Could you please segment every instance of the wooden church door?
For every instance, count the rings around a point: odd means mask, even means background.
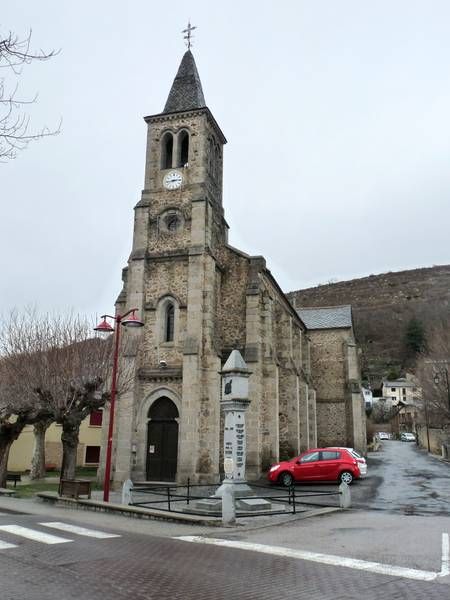
[[[156,400],[150,408],[149,413],[147,444],[147,480],[168,481],[174,481],[176,477],[177,467],[178,437],[178,411],[174,403],[165,396]]]

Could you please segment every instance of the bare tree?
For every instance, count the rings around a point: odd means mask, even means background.
[[[421,384],[423,397],[423,411],[427,407],[429,421],[432,426],[450,430],[450,317],[437,315],[429,329],[427,353],[421,357],[417,365],[416,372]]]
[[[378,424],[385,423],[389,423],[395,415],[397,410],[395,406],[392,406],[392,404],[384,399],[375,398],[374,401],[371,413],[371,422]]]
[[[41,409],[41,418],[32,422],[50,419],[62,426],[63,464],[62,477],[70,479],[75,476],[76,458],[80,426],[83,420],[93,411],[103,407],[109,398],[109,384],[111,363],[112,341],[92,337],[92,324],[86,319],[71,315],[64,317],[41,316],[34,311],[29,311],[23,314],[13,313],[3,325],[0,334],[0,351],[5,362],[14,362],[14,369],[10,369],[9,381],[16,382],[20,381],[20,388]],[[130,379],[129,373],[122,370],[119,376],[122,391],[129,385]],[[38,464],[34,467],[37,471],[43,466]],[[18,394],[12,396],[17,403]],[[39,464],[39,458],[35,456],[35,461]]]
[[[37,99],[37,94],[32,98],[27,99],[19,97],[17,79],[21,74],[24,66],[35,61],[45,61],[55,56],[58,52],[54,51],[46,52],[42,50],[35,52],[30,49],[31,37],[31,31],[23,40],[10,31],[7,35],[0,35],[0,69],[5,69],[13,81],[7,82],[6,76],[0,77],[0,161],[15,158],[18,152],[24,149],[30,141],[58,134],[60,130],[60,125],[55,129],[50,130],[47,126],[33,132],[29,130],[30,119],[28,114],[23,110],[25,106],[35,103]]]
[[[13,356],[0,358],[0,487],[5,487],[9,454],[12,445],[26,426],[52,417],[48,408],[41,405],[36,395],[17,375],[20,370],[20,360]]]
[[[34,447],[30,472],[30,479],[34,480],[44,478],[46,473],[45,437],[47,430],[53,422],[53,417],[40,420],[39,422],[35,423],[33,428],[34,438]]]

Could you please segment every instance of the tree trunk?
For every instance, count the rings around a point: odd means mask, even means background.
[[[12,444],[14,440],[12,439],[0,439],[0,487],[5,488],[7,483],[7,468],[10,449]]]
[[[63,431],[61,437],[63,449],[63,454],[61,476],[62,479],[75,479],[75,473],[77,457],[77,450],[79,438],[79,423],[74,424],[71,422],[62,422]]]
[[[45,435],[51,421],[44,421],[34,424],[34,440],[35,441],[30,473],[30,479],[34,480],[44,478],[46,473],[45,468]]]

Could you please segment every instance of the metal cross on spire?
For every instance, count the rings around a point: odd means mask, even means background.
[[[193,37],[192,31],[196,29],[198,27],[194,26],[191,26],[190,21],[188,21],[188,25],[187,28],[182,31],[183,34],[185,34],[184,37],[185,43],[189,50],[191,48],[192,44],[191,38]]]

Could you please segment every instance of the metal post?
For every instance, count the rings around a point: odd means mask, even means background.
[[[190,500],[190,479],[188,476],[187,483],[187,503],[189,506]]]
[[[170,496],[170,488],[171,487],[167,486],[167,496],[168,510],[171,511]]]
[[[113,362],[110,408],[108,434],[104,482],[103,502],[109,502],[109,496],[111,472],[112,445],[114,422],[114,416],[117,381],[118,359],[121,317],[117,316],[115,319],[116,323],[115,333],[114,331],[115,338]]]
[[[296,509],[295,492],[295,487],[293,483],[291,487],[292,488],[292,492],[293,510],[293,514],[296,514]]]
[[[428,401],[426,398],[424,403],[425,413],[426,426],[427,440],[427,444],[428,452],[430,452],[430,443],[429,428],[429,424],[428,405]]]
[[[449,410],[450,412],[450,392],[449,377],[448,370],[449,369],[445,368],[445,372],[447,391],[447,398]]]

